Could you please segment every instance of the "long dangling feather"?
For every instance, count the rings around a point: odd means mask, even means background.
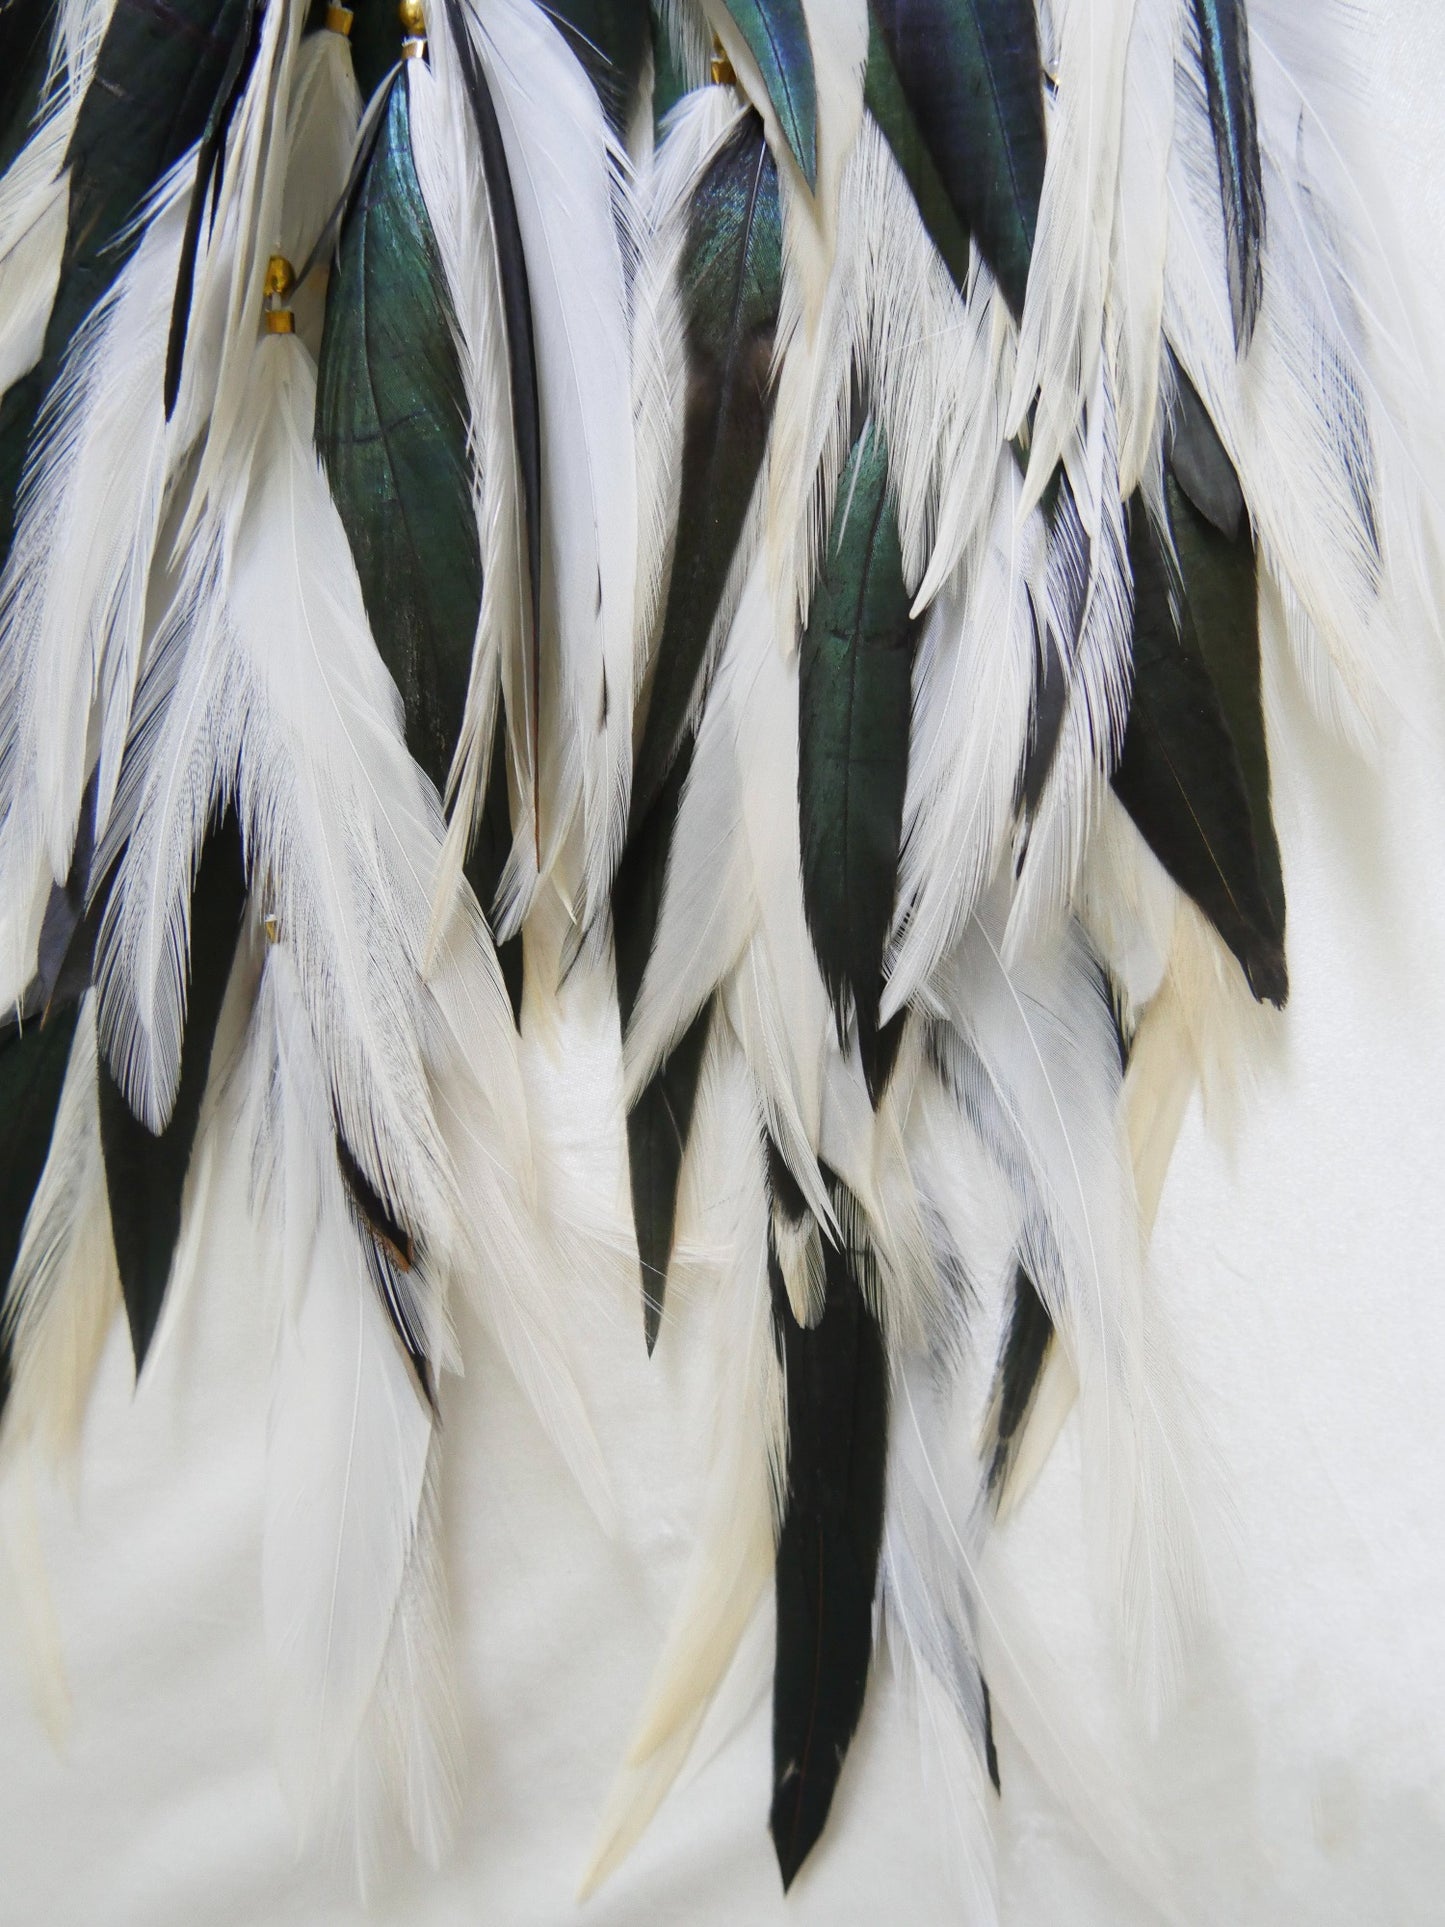
[[[1256,127],[1246,0],[1192,0],[1200,41],[1216,149],[1226,239],[1229,293],[1236,342],[1241,354],[1248,348],[1258,314],[1263,281],[1262,260],[1265,220],[1261,161]]]
[[[692,711],[711,639],[728,614],[725,593],[762,463],[772,410],[771,366],[781,287],[782,241],[777,175],[760,118],[751,114],[736,123],[708,161],[692,193],[678,273],[686,336],[687,408],[682,450],[677,543],[633,785],[633,824],[640,822],[660,791]]]
[[[841,1045],[850,1019],[855,1023],[865,1077],[876,1104],[888,1082],[899,1039],[899,1025],[880,1026],[884,953],[894,916],[908,767],[913,659],[917,633],[904,583],[896,515],[889,497],[886,441],[871,423],[864,423],[839,485],[839,504],[800,652],[799,798],[803,897],[810,933],[832,1001]]]
[[[558,30],[533,5],[506,0],[485,9],[459,8],[458,42],[470,37],[494,103],[527,264],[540,396],[543,598],[538,654],[554,667],[541,692],[543,790],[554,800],[553,820],[533,827],[544,870],[555,862],[575,819],[581,833],[583,893],[595,905],[615,866],[626,821],[636,613],[633,585],[637,521],[636,457],[632,434],[627,256],[635,245],[625,163],[594,92]]]
[[[283,1776],[305,1819],[321,1817],[342,1779],[379,1681],[421,1504],[431,1429],[431,1414],[376,1295],[365,1286],[365,1262],[345,1202],[340,1173],[329,1153],[330,1102],[301,988],[287,948],[277,944],[267,956],[249,1047],[256,1081],[253,1154],[277,1295],[277,1356],[270,1435],[261,1587],[268,1645],[276,1671],[278,1735]]]
[[[730,23],[754,63],[781,133],[810,190],[818,186],[818,123],[817,90],[807,11],[802,0],[720,0],[710,15],[715,30],[726,33]]]
[[[113,1239],[137,1371],[142,1369],[160,1318],[181,1227],[182,1199],[209,1075],[215,1039],[235,955],[247,896],[240,833],[230,816],[207,837],[192,893],[187,1015],[175,1101],[163,1130],[156,1134],[134,1116],[106,1061],[98,1069],[99,1122]]]
[[[5,1159],[7,1226],[12,1263],[0,1328],[7,1368],[3,1445],[7,1456],[30,1444],[56,1462],[76,1446],[102,1346],[120,1295],[112,1252],[98,1127],[94,998],[87,994],[38,1028],[0,1044],[0,1073],[8,1084],[6,1121],[27,1134]],[[17,1185],[33,1172],[32,1197],[19,1196]]]
[[[773,1257],[770,1261],[774,1309],[784,1363],[787,1415],[786,1483],[776,1560],[777,1640],[773,1711],[774,1780],[770,1827],[785,1890],[791,1884],[826,1823],[841,1765],[861,1713],[871,1653],[874,1597],[882,1533],[888,1379],[881,1334],[869,1301],[866,1246],[851,1226],[840,1245],[825,1245],[825,1296],[821,1318],[810,1331],[797,1325]]]
[[[156,32],[150,9],[139,0],[114,0],[105,35],[94,57],[93,78],[80,103],[66,149],[68,175],[67,238],[39,361],[0,403],[0,551],[8,556],[13,527],[16,495],[35,419],[74,335],[125,266],[140,239],[135,220],[159,184],[201,136],[225,70],[246,0],[182,0],[178,17],[185,29]],[[157,100],[167,103],[162,113],[150,110]]]
[[[950,5],[941,0],[871,0],[868,102],[914,191],[932,236],[961,286],[968,262],[958,243],[973,238],[1016,319],[1022,314],[1044,178],[1044,131],[1042,75],[1034,10],[1025,0],[1007,0],[1001,5]],[[957,225],[950,228],[936,207],[934,181]]]

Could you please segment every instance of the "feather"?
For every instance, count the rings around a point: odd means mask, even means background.
[[[1008,413],[1008,433],[1017,436],[1033,408],[1024,509],[1038,501],[1094,390],[1100,354],[1122,128],[1122,96],[1127,46],[1136,0],[1064,0],[1053,8],[1057,44],[1045,48],[1045,62],[1054,77],[1037,233],[1020,329],[1017,363]]]
[[[851,1009],[870,1095],[877,1104],[887,1084],[899,1041],[899,1025],[879,1026],[884,950],[893,921],[908,767],[912,675],[917,633],[904,583],[896,513],[889,498],[886,444],[871,422],[858,435],[839,487],[840,501],[800,654],[798,791],[804,904],[810,933],[833,1006],[841,1046]]]
[[[0,408],[0,552],[8,556],[19,479],[36,416],[74,335],[125,266],[141,237],[135,222],[154,190],[201,136],[219,88],[246,0],[180,0],[175,21],[159,22],[143,0],[115,0],[94,61],[94,77],[80,101],[66,151],[68,174],[67,237],[41,355],[34,369],[10,390]]]
[[[691,1752],[766,1591],[774,1560],[775,1499],[785,1448],[782,1373],[773,1327],[767,1260],[767,1205],[758,1111],[750,1074],[735,1043],[721,1024],[714,1029],[698,1103],[698,1164],[708,1172],[703,1243],[721,1252],[716,1288],[708,1296],[703,1354],[712,1364],[711,1394],[700,1417],[704,1494],[695,1545],[672,1624],[651,1678],[624,1766],[609,1800],[583,1883],[583,1893],[595,1890],[636,1842]]]
[[[1253,552],[1247,531],[1231,540],[1214,529],[1175,485],[1170,485],[1167,524],[1157,532],[1138,497],[1130,512],[1130,556],[1135,585],[1134,689],[1129,724],[1113,782],[1120,799],[1171,876],[1205,911],[1238,960],[1256,996],[1282,1005],[1287,994],[1282,883],[1270,810],[1268,764],[1259,694],[1259,660]],[[1177,555],[1181,583],[1175,601],[1170,549]],[[1250,759],[1252,782],[1245,778],[1242,755]]]
[[[44,1068],[30,1065],[28,1094],[12,1113],[19,1124],[28,1112],[42,1168],[26,1218],[22,1210],[13,1220],[18,1246],[0,1328],[9,1369],[9,1394],[4,1413],[3,1449],[8,1457],[29,1446],[57,1465],[76,1451],[98,1361],[120,1296],[111,1244],[96,1111],[96,1047],[93,999],[88,996],[33,1035],[46,1038]]]
[[[0,1372],[0,1391],[8,1394],[11,1374],[10,1354],[18,1297],[12,1280],[28,1216],[48,1158],[77,1022],[77,1009],[74,1005],[57,1013],[50,1022],[24,1027],[12,1018],[0,1034],[0,1081],[3,1085],[3,1137],[0,1141],[0,1190],[3,1194],[3,1242],[0,1246],[0,1270],[6,1279],[5,1344]]]
[[[322,1817],[343,1778],[378,1685],[421,1509],[432,1417],[377,1296],[365,1287],[365,1260],[347,1209],[339,1169],[329,1155],[330,1102],[301,987],[289,954],[278,944],[268,953],[251,1038],[260,1126],[253,1154],[263,1215],[270,1227],[270,1268],[279,1285],[262,1556],[262,1599],[266,1640],[275,1676],[278,1750],[283,1777],[306,1822]]]
[[[261,0],[246,0],[199,146],[174,284],[164,375],[164,407],[167,421],[173,415],[179,396],[201,230],[209,199],[214,223],[227,144],[234,115],[250,84],[261,45],[261,31],[265,8]]]
[[[1013,820],[1021,766],[1034,731],[1030,703],[1043,612],[1038,588],[1046,561],[1043,514],[1016,522],[1022,479],[1012,458],[996,464],[986,543],[963,578],[948,583],[923,624],[915,675],[913,723],[899,880],[899,913],[880,1016],[887,1023],[920,991],[960,933],[998,866]]]
[[[1236,344],[1241,354],[1247,350],[1259,312],[1263,279],[1262,254],[1265,232],[1265,205],[1251,75],[1250,42],[1246,0],[1193,0],[1216,152],[1227,249],[1228,286]]]
[[[502,664],[520,788],[527,799],[536,865],[541,870],[541,680],[544,506],[544,455],[535,322],[524,237],[506,149],[490,82],[460,6],[449,10],[444,48],[451,48],[471,109],[490,220],[489,274],[475,284],[475,304],[466,300],[459,274],[450,279],[467,353],[474,442],[485,433],[489,480],[483,509],[494,538],[483,543],[487,593],[482,614],[482,646],[477,650],[462,737],[452,844],[460,857],[459,835],[467,834],[481,812],[493,687],[486,673],[494,654]],[[494,305],[505,342],[505,393],[495,343],[487,347]],[[524,574],[527,597],[514,608],[503,585]]]
[[[1183,31],[1183,0],[1161,0],[1136,7],[1125,60],[1124,111],[1107,303],[1106,334],[1119,417],[1120,490],[1126,497],[1138,486],[1154,444],[1158,412],[1161,332],[1169,217],[1169,163],[1175,120],[1174,70]]]
[[[868,102],[917,198],[932,237],[961,287],[967,275],[967,253],[958,243],[973,238],[1016,319],[1022,314],[1044,180],[1044,128],[1042,75],[1034,10],[1027,0],[967,0],[955,6],[944,0],[871,0]],[[935,210],[940,187],[955,225],[951,228]]]
[[[554,862],[573,817],[580,811],[584,897],[594,907],[610,880],[626,824],[636,611],[637,477],[632,425],[627,272],[636,215],[624,184],[625,166],[599,102],[558,31],[526,0],[501,0],[480,12],[466,8],[457,41],[470,37],[490,88],[511,180],[530,286],[540,398],[544,578],[540,655],[555,664],[556,690],[544,687],[541,709],[551,714],[541,760],[553,773],[543,792],[554,800],[553,821],[535,830],[543,870]]]
[[[990,1422],[992,1444],[987,1463],[987,1487],[991,1496],[998,1502],[1008,1485],[1016,1462],[1018,1447],[1029,1419],[1049,1357],[1054,1325],[1025,1267],[1020,1264],[1015,1273],[1012,1310],[1004,1348],[998,1363]]]
[[[825,1246],[826,1295],[822,1317],[811,1331],[797,1325],[774,1257],[769,1256],[775,1317],[784,1364],[787,1417],[786,1488],[776,1556],[777,1634],[773,1715],[774,1781],[770,1827],[784,1886],[789,1887],[824,1828],[842,1764],[861,1712],[871,1654],[873,1610],[884,1510],[887,1375],[881,1331],[870,1308],[866,1249],[847,1232],[843,1244]]]
[[[0,866],[8,880],[42,859],[57,880],[66,873],[74,844],[95,732],[99,744],[96,812],[102,828],[108,817],[121,764],[146,630],[149,571],[160,528],[167,475],[178,453],[159,401],[167,293],[175,270],[189,170],[181,169],[168,181],[134,257],[80,329],[38,419],[9,562],[0,583],[0,626],[6,638],[4,723],[0,727],[0,782],[10,806],[0,845]]]
[[[637,0],[548,0],[547,10],[592,81],[619,141],[626,139],[651,46],[651,10]]]
[[[1223,275],[1227,246],[1220,203],[1217,159],[1204,82],[1196,60],[1185,58],[1177,67],[1176,128],[1170,175],[1170,218],[1164,322],[1168,343],[1198,394],[1249,502],[1260,552],[1299,616],[1286,630],[1315,705],[1331,726],[1359,745],[1369,744],[1378,709],[1383,655],[1368,645],[1378,620],[1382,560],[1377,512],[1379,461],[1357,287],[1332,196],[1339,161],[1307,113],[1290,72],[1273,60],[1256,77],[1256,106],[1269,219],[1260,306],[1247,358],[1239,358]]]
[[[687,406],[682,450],[677,541],[644,728],[637,754],[632,797],[632,825],[640,824],[662,787],[693,708],[718,617],[726,621],[726,591],[766,448],[773,396],[770,377],[782,276],[782,235],[777,173],[759,116],[749,115],[737,122],[710,156],[691,194],[686,235],[678,266],[687,355]]]
[[[244,414],[250,433],[233,451],[188,556],[144,684],[111,844],[129,838],[100,937],[101,1041],[128,1102],[153,1131],[163,1127],[176,1097],[185,1006],[184,958],[192,878],[204,829],[218,805],[234,798],[258,905],[292,955],[332,1092],[336,1123],[395,1220],[445,1234],[455,1212],[428,1098],[414,1012],[428,893],[442,833],[438,805],[404,750],[397,694],[372,646],[350,551],[312,448],[315,373],[295,335],[267,334],[255,343]]]
[[[1124,506],[1118,492],[1117,420],[1105,365],[1101,360],[1083,434],[1075,439],[1051,503],[1042,637],[1063,670],[1062,707],[1046,771],[1025,770],[1025,789],[1040,799],[1018,834],[1019,889],[1010,918],[1008,940],[1011,952],[1070,898],[1107,777],[1117,761],[1129,714],[1133,597]],[[1049,749],[1047,737],[1035,742],[1034,753]]]
[[[1153,1694],[1162,1694],[1175,1677],[1199,1595],[1195,1556],[1178,1490],[1178,1469],[1163,1376],[1153,1357],[1146,1371],[1140,1237],[1119,1108],[1120,1068],[1116,1028],[1100,971],[1076,926],[1035,942],[1015,963],[1006,963],[997,901],[978,914],[952,957],[941,1001],[952,1033],[935,1029],[929,1047],[944,1082],[1014,1193],[1023,1220],[1019,1253],[1075,1374],[1084,1429],[1085,1496],[1096,1544],[1108,1560],[1121,1599],[1127,1648],[1137,1675]]]
[[[629,1109],[627,1120],[630,1185],[643,1291],[645,1333],[649,1354],[656,1343],[673,1244],[678,1190],[709,1026],[710,1006],[705,1006]],[[679,804],[692,759],[691,742],[686,742],[639,830],[630,838],[614,881],[611,895],[619,1014],[624,1034],[630,1024],[656,930]]]
[[[725,0],[725,13],[716,6],[711,15],[715,29],[725,29],[729,20],[755,65],[787,147],[811,190],[818,186],[818,120],[817,91],[807,12],[801,0]]]
[[[164,1130],[156,1134],[134,1116],[105,1061],[98,1069],[99,1123],[114,1246],[128,1319],[137,1375],[143,1367],[160,1318],[181,1229],[182,1201],[211,1066],[214,1043],[235,955],[247,897],[240,834],[231,816],[209,834],[196,876],[191,905],[188,1008],[176,1098]]]
[[[412,157],[409,97],[412,63],[391,84],[377,140],[345,221],[328,291],[326,324],[317,376],[316,443],[354,559],[376,645],[401,694],[408,749],[439,793],[444,789],[461,726],[481,596],[481,559],[467,455],[467,410],[445,279]]]

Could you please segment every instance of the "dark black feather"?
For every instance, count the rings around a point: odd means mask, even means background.
[[[479,139],[501,282],[514,433],[522,488],[527,555],[532,707],[531,728],[534,781],[533,812],[540,847],[540,667],[542,540],[542,471],[539,388],[528,269],[506,153],[488,81],[470,36],[459,0],[445,0]]]
[[[885,950],[895,910],[911,725],[913,659],[920,625],[910,614],[896,514],[889,490],[886,446],[880,432],[869,424],[856,440],[838,486],[836,510],[801,646],[799,702],[799,804],[804,908],[812,941],[843,1040],[850,1004],[856,1019],[863,1069],[875,1105],[887,1084],[901,1035],[900,1020],[879,1028]]]
[[[701,679],[708,643],[762,462],[774,400],[770,376],[782,281],[782,233],[777,171],[758,115],[747,115],[707,167],[694,196],[680,268],[688,376],[677,538],[646,720],[635,766],[632,790],[632,827],[640,823],[657,798],[687,726]]]
[[[0,174],[6,170],[30,134],[37,113],[45,97],[56,11],[55,0],[15,0],[0,9]]]
[[[654,8],[651,15],[651,33],[654,68],[653,89],[654,138],[661,139],[662,126],[667,116],[688,91],[687,80],[675,56],[670,35],[665,24]]]
[[[251,76],[259,49],[265,7],[256,0],[246,0],[246,14],[234,44],[200,145],[180,256],[169,331],[164,382],[164,405],[167,421],[172,417],[179,392],[201,229],[208,198],[213,215],[222,184],[226,144],[234,115]]]
[[[994,1396],[996,1411],[993,1446],[987,1474],[988,1493],[996,1504],[1000,1497],[1047,1359],[1053,1336],[1053,1323],[1026,1269],[1020,1264],[1015,1271],[1011,1317],[995,1379]],[[995,1764],[993,1771],[994,1783],[998,1784]]]
[[[1262,250],[1265,228],[1265,205],[1252,84],[1246,0],[1193,0],[1219,172],[1228,274],[1235,339],[1241,353],[1249,346],[1263,290]]]
[[[638,96],[650,41],[651,11],[647,0],[544,0],[544,5],[587,72],[619,139],[625,137]]]
[[[709,1001],[627,1114],[631,1197],[642,1280],[645,1335],[650,1354],[659,1330],[674,1239],[678,1187],[691,1125],[711,1015]],[[631,1020],[655,936],[679,806],[692,759],[693,741],[689,736],[651,809],[632,833],[618,869],[611,895],[619,1011],[624,1033]]]
[[[68,227],[56,294],[37,366],[9,390],[0,406],[0,566],[9,552],[23,467],[39,412],[74,335],[129,260],[140,238],[129,226],[151,191],[204,133],[245,18],[248,0],[116,0],[89,85],[79,108],[67,152],[69,174]]]
[[[1167,435],[1168,499],[1178,561],[1197,636],[1236,750],[1248,797],[1257,862],[1275,930],[1282,945],[1287,921],[1281,859],[1272,812],[1269,760],[1262,699],[1256,550],[1242,490],[1213,424],[1186,373],[1175,364],[1176,392]]]
[[[372,1281],[401,1344],[410,1359],[424,1397],[433,1401],[433,1381],[423,1333],[417,1328],[412,1297],[400,1284],[416,1264],[416,1247],[411,1233],[398,1221],[370,1180],[337,1124],[335,1139],[337,1160],[362,1243]]]
[[[1232,542],[1201,516],[1171,477],[1168,482],[1168,515],[1182,579],[1176,580],[1168,551],[1139,497],[1129,505],[1130,555],[1135,591],[1134,682],[1128,726],[1113,782],[1116,793],[1167,872],[1209,918],[1242,967],[1255,997],[1282,1005],[1287,995],[1282,887],[1274,887],[1279,858],[1268,803],[1268,769],[1259,701],[1256,584],[1253,550],[1247,533]],[[1231,689],[1227,710],[1215,663]],[[1245,775],[1241,750],[1254,766],[1252,783]]]
[[[247,896],[241,833],[234,815],[230,812],[206,839],[192,896],[188,994],[179,1085],[169,1121],[158,1136],[134,1116],[102,1052],[99,1067],[99,1117],[114,1244],[137,1373],[142,1369],[160,1317],[180,1229],[183,1192],[208,1079],[218,1024],[236,953]]]
[[[21,1025],[14,1017],[0,1025],[0,1294],[0,1413],[4,1407],[10,1384],[10,1284],[29,1209],[42,1176],[49,1151],[78,1016],[78,1003],[52,1012],[48,1020]]]
[[[1029,0],[870,0],[870,42],[865,97],[911,187],[936,246],[960,287],[968,269],[967,237],[972,236],[1016,319],[1022,312],[1042,190],[1045,150],[1042,70],[1034,8]]]
[[[794,1320],[774,1251],[768,1253],[774,1320],[785,1373],[788,1434],[786,1498],[776,1557],[777,1640],[773,1708],[774,1780],[770,1827],[785,1890],[793,1880],[824,1827],[847,1751],[861,1715],[871,1659],[873,1611],[884,1509],[887,1418],[887,1369],[882,1335],[864,1289],[868,1257],[860,1239],[847,1238],[842,1248],[825,1244],[826,1297],[822,1318],[808,1331]],[[858,1215],[835,1181],[832,1191],[846,1225]]]
[[[995,1741],[990,1690],[986,1681],[979,1677],[983,1709],[985,1761],[990,1780],[996,1793],[1001,1793],[1001,1781]]]

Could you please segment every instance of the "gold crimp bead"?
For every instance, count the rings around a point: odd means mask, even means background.
[[[736,85],[736,73],[720,40],[714,35],[709,77],[714,85]]]
[[[353,11],[344,5],[336,4],[332,3],[327,6],[324,23],[326,30],[347,37],[351,34],[354,16]]]
[[[278,254],[269,258],[266,271],[264,289],[264,325],[267,332],[274,334],[289,334],[294,332],[294,314],[285,303],[295,284],[294,268],[286,257]]]
[[[426,21],[422,0],[400,0],[398,15],[405,37],[402,50],[403,58],[424,58],[426,53]]]

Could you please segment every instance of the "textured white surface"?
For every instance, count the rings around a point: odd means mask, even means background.
[[[1049,1785],[1002,1723],[1003,1802],[994,1811],[1004,1918],[1023,1927],[1130,1927],[1133,1922],[1414,1922],[1440,1918],[1445,1855],[1445,1280],[1445,670],[1422,655],[1402,685],[1400,727],[1376,771],[1353,765],[1321,737],[1284,674],[1272,692],[1277,808],[1290,894],[1291,1006],[1230,1148],[1189,1119],[1166,1193],[1154,1250],[1158,1290],[1203,1409],[1228,1503],[1203,1521],[1219,1612],[1180,1707],[1151,1740],[1129,1710],[1083,1567],[1071,1430],[1004,1540],[998,1574],[1029,1605],[1028,1676],[1076,1766]],[[784,1906],[766,1837],[768,1714],[760,1696],[737,1734],[691,1772],[622,1874],[579,1914],[571,1895],[683,1574],[698,1471],[697,1307],[678,1297],[649,1367],[630,1278],[589,1280],[589,1382],[623,1506],[619,1537],[606,1541],[474,1333],[470,1377],[447,1398],[448,1514],[470,1759],[461,1839],[439,1875],[399,1857],[369,1904],[378,1923],[972,1921],[907,1711],[881,1666],[824,1845]],[[271,1762],[260,1619],[259,1538],[266,1371],[235,1197],[220,1199],[196,1282],[139,1393],[131,1393],[125,1336],[112,1333],[74,1497],[44,1493],[39,1510],[71,1685],[70,1737],[56,1753],[33,1708],[7,1596],[0,1604],[0,1927],[326,1927],[363,1918],[347,1869],[316,1848],[298,1856]],[[1423,312],[1445,313],[1445,178],[1433,0],[1379,0],[1380,149],[1419,262]],[[1092,1840],[1068,1808],[1093,1814]]]

